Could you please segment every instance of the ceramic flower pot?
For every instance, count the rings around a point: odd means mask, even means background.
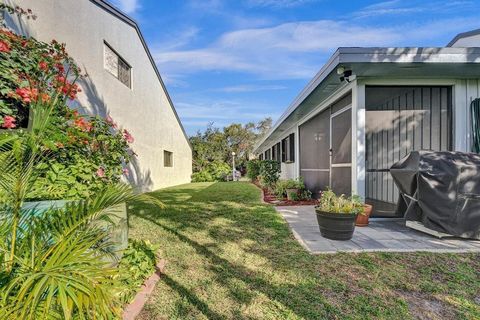
[[[355,225],[361,227],[363,227],[368,226],[369,222],[369,217],[371,214],[373,209],[372,205],[365,204],[364,206],[364,210],[363,214],[359,214],[357,215]]]
[[[350,240],[353,236],[354,231],[355,227],[355,222],[356,214],[352,214],[334,213],[316,210],[316,215],[320,230],[322,236],[328,239],[335,240]]]

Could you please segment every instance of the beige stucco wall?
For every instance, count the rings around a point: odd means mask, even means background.
[[[126,23],[89,0],[18,0],[12,2],[24,8],[30,8],[39,18],[35,21],[24,21],[19,24],[19,31],[44,41],[55,40],[66,43],[68,52],[90,76],[80,83],[84,92],[79,96],[79,102],[86,111],[104,116],[109,113],[120,126],[129,130],[136,140],[131,146],[138,156],[130,165],[131,173],[129,181],[142,190],[151,190],[189,182],[192,171],[192,153],[190,147],[146,52],[134,27]],[[132,89],[126,86],[104,69],[104,40],[132,66]],[[174,167],[164,167],[163,150],[174,152]]]

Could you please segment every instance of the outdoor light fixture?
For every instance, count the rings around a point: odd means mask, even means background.
[[[232,151],[231,156],[232,154],[232,181],[236,181],[236,177],[235,172],[236,174],[235,165],[235,154],[236,156],[235,152]]]
[[[350,76],[352,76],[352,70],[348,69],[347,69],[343,66],[339,66],[337,69],[337,74],[340,75],[340,80],[341,82],[346,81],[348,84],[350,81]]]

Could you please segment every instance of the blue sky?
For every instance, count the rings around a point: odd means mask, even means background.
[[[177,1],[157,0],[111,0],[112,3],[131,16],[139,23],[188,135],[204,129],[210,121],[220,128],[234,122],[258,121],[270,115],[275,121],[328,59],[338,46],[443,46],[458,33],[479,28],[480,1],[428,1],[405,0],[397,1],[264,0],[181,0]]]

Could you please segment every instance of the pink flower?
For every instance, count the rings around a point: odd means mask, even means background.
[[[133,143],[134,141],[134,139],[132,135],[125,129],[123,131],[123,137],[127,143]]]
[[[41,61],[40,63],[39,61],[39,68],[44,71],[47,71],[48,69],[48,65],[45,61]]]
[[[13,117],[8,115],[3,118],[3,122],[2,127],[8,129],[12,129],[16,127],[15,121],[17,120]]]
[[[104,178],[105,176],[105,172],[103,168],[101,167],[99,167],[96,172],[96,175],[101,178]]]
[[[7,42],[3,41],[0,40],[0,52],[10,52],[11,50],[10,46]]]
[[[21,98],[23,102],[28,104],[29,103],[36,99],[37,99],[38,94],[38,90],[35,88],[31,89],[26,87],[22,88],[17,88],[16,90],[16,94]]]
[[[128,177],[130,173],[128,169],[129,168],[124,168],[123,170],[123,174]]]
[[[106,117],[106,121],[111,127],[115,129],[116,127],[117,129],[117,125],[114,121],[110,115],[107,115]]]

